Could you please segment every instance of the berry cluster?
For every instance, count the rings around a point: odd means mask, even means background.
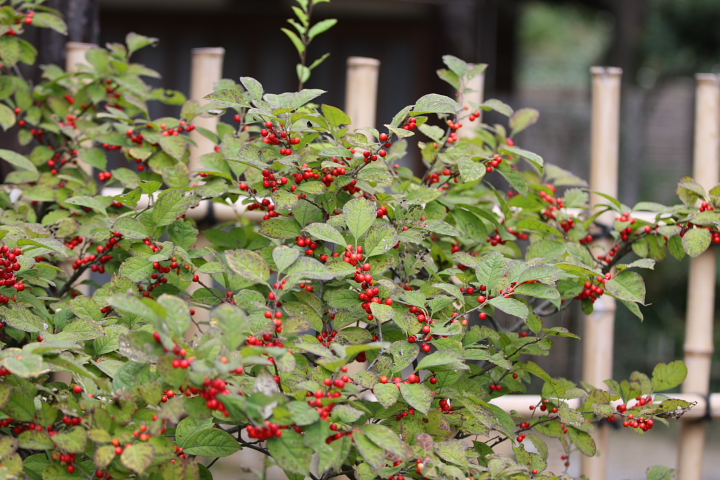
[[[636,418],[633,414],[629,414],[623,422],[623,427],[638,428],[642,429],[645,432],[652,429],[654,425],[654,419],[647,419],[643,416]]]
[[[265,422],[265,426],[257,427],[250,425],[247,428],[248,437],[253,439],[257,439],[261,441],[264,441],[274,437],[278,438],[282,437],[283,431],[281,430],[289,427],[285,426],[279,426],[276,424],[266,420]]]
[[[502,158],[500,155],[496,154],[491,161],[487,162],[486,167],[486,173],[490,173],[502,163]]]
[[[600,285],[604,285],[606,282],[612,278],[612,273],[607,273],[605,277],[597,277],[592,281],[588,281],[584,283],[582,292],[578,296],[574,297],[578,300],[590,299],[593,303],[601,296],[606,292]]]
[[[448,414],[455,411],[455,409],[451,404],[451,400],[449,399],[440,399],[439,403],[439,407],[438,410],[444,413],[448,413]]]
[[[296,242],[299,247],[306,248],[305,253],[306,255],[311,256],[315,254],[315,250],[320,247],[320,243],[307,237],[301,236],[296,237]]]
[[[408,120],[403,126],[402,128],[406,130],[415,130],[417,127],[417,120],[414,116],[408,119]],[[383,135],[387,135],[385,134],[381,134],[380,136],[380,140],[382,141],[386,141],[386,139],[383,139]]]
[[[293,151],[292,150],[291,145],[297,145],[302,142],[300,138],[289,138],[289,133],[282,129],[284,126],[281,122],[279,125],[281,128],[277,129],[272,121],[268,121],[264,124],[266,128],[261,130],[261,135],[263,138],[263,143],[274,145],[284,145],[284,147],[280,149],[280,154],[285,156],[292,155]]]
[[[73,264],[72,268],[76,270],[84,265],[91,264],[91,270],[95,272],[104,273],[105,271],[105,264],[114,258],[109,253],[122,238],[124,236],[119,232],[111,232],[112,235],[104,245],[97,245],[96,250],[97,254],[89,254],[82,258],[78,258]],[[80,239],[82,242],[82,237],[75,237]]]
[[[21,266],[18,260],[18,256],[22,255],[22,250],[18,248],[10,249],[7,245],[3,245],[0,249],[0,266],[3,272],[0,280],[0,284],[6,286],[12,286],[18,291],[25,291],[25,283],[15,277],[15,273],[21,269]],[[0,299],[0,303],[9,303],[9,298],[3,295]]]
[[[207,408],[211,410],[216,410],[222,413],[225,417],[229,417],[230,415],[225,406],[221,401],[217,399],[217,395],[228,395],[231,393],[227,388],[227,383],[223,380],[219,378],[211,380],[210,378],[206,377],[203,384],[203,387],[199,388],[193,386],[189,386],[183,390],[182,386],[180,389],[187,397],[191,397],[193,395],[198,395],[205,399]]]

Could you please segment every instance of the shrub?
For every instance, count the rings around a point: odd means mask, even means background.
[[[587,314],[600,296],[611,295],[639,316],[645,290],[636,268],[650,268],[667,254],[696,256],[720,237],[714,229],[716,197],[686,178],[678,189],[684,205],[669,207],[642,202],[631,209],[611,198],[591,211],[584,181],[514,144],[512,138],[539,118],[533,109],[516,110],[496,100],[467,106],[465,84],[484,68],[447,55],[440,76],[460,91],[457,99],[430,93],[404,109],[381,129],[350,130],[351,120],[340,108],[312,103],[324,92],[312,89],[273,95],[252,78],[221,81],[206,107],[168,90],[152,89],[141,79],[156,73],[130,61],[134,52],[157,41],[137,34],[86,54],[89,65],[72,74],[46,65],[42,83],[33,86],[16,74],[15,62],[34,63],[35,49],[17,35],[27,23],[64,30],[62,20],[33,1],[2,9],[0,123],[6,130],[17,122],[19,143],[33,147],[28,155],[0,149],[0,156],[14,167],[0,193],[3,283],[0,289],[3,349],[0,388],[0,476],[51,480],[78,478],[211,478],[198,457],[224,457],[246,447],[267,454],[294,480],[307,476],[325,480],[343,474],[358,480],[419,478],[548,478],[546,437],[558,439],[566,453],[597,454],[592,435],[599,421],[618,421],[640,434],[685,411],[686,401],[651,399],[650,395],[679,386],[687,373],[681,361],[657,366],[651,377],[638,372],[620,383],[611,380],[603,387],[551,377],[530,358],[549,354],[555,337],[577,337],[562,327],[545,327],[542,319],[579,301]],[[264,216],[258,226],[245,218],[201,232],[188,211],[204,201],[240,203]],[[235,114],[237,126],[220,122],[215,132],[197,129],[218,146],[200,158],[200,171],[188,169],[190,133],[199,114]],[[508,393],[523,392],[534,377],[542,382],[542,399],[529,421],[490,402]],[[509,117],[509,127],[482,125],[471,140],[455,136],[463,121],[491,109]],[[408,138],[421,133],[422,177],[397,164],[407,154]],[[147,105],[151,100],[183,105],[179,117],[151,119]],[[595,218],[605,211],[618,212],[609,234],[593,233]],[[514,458],[496,454],[493,449],[502,442],[513,443]],[[127,160],[128,166],[107,170],[112,156]],[[104,284],[84,277],[90,271],[110,276]],[[632,215],[640,210],[658,213],[650,222]],[[107,184],[123,189],[117,196],[101,194]],[[619,263],[630,251],[642,258],[629,264]],[[597,256],[601,238],[608,237],[611,247]],[[572,409],[566,400],[581,398],[581,407]],[[58,381],[63,371],[73,379],[69,385]],[[93,294],[80,294],[82,284],[90,286]],[[310,74],[298,67],[301,83]]]

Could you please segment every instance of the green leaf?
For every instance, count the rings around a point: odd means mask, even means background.
[[[273,203],[275,204],[275,208],[285,210],[290,210],[294,209],[300,201],[297,195],[289,192],[285,190],[280,189],[272,193]]]
[[[123,234],[123,236],[129,239],[135,239],[142,240],[152,235],[152,230],[143,223],[131,217],[120,217],[115,223],[114,228]]]
[[[292,265],[299,256],[300,252],[296,249],[284,245],[274,248],[272,255],[278,271],[282,272]]]
[[[30,160],[23,156],[13,151],[4,149],[0,149],[0,158],[1,158],[12,165],[20,169],[35,172],[37,172],[37,168]]]
[[[240,81],[242,84],[251,95],[253,99],[257,101],[261,100],[264,92],[261,83],[255,79],[251,77],[240,77]]]
[[[560,295],[557,289],[545,284],[539,283],[533,283],[531,284],[522,284],[515,287],[515,293],[518,294],[531,296],[533,297],[559,301],[560,299]]]
[[[313,238],[329,242],[346,247],[347,243],[340,232],[335,228],[330,225],[323,223],[313,223],[307,226],[303,229]]]
[[[682,239],[682,245],[685,252],[692,258],[696,258],[706,250],[710,246],[711,240],[711,234],[706,228],[693,228],[686,232]]]
[[[446,69],[437,69],[436,72],[439,78],[451,85],[456,91],[462,88],[458,77],[456,73],[450,70]]]
[[[398,241],[397,233],[393,227],[387,223],[376,223],[368,230],[364,243],[365,249],[364,254],[368,258],[383,254],[388,251],[396,245]]]
[[[157,298],[157,303],[164,307],[167,313],[165,323],[168,325],[170,332],[181,338],[189,329],[192,321],[188,305],[183,300],[176,296],[166,294],[162,294]]]
[[[622,272],[607,282],[605,286],[606,292],[619,299],[644,304],[646,291],[644,282],[642,278],[638,273],[626,270]]]
[[[324,265],[317,260],[316,259],[304,256],[306,257],[300,257],[287,271],[287,275],[295,275],[301,279],[310,280],[324,280],[326,281],[335,278],[335,274],[332,272]]]
[[[526,371],[546,382],[555,394],[557,398],[564,398],[563,396],[565,393],[565,389],[561,383],[554,379],[538,365],[532,361],[528,361],[528,362],[519,366]]]
[[[685,259],[685,250],[683,247],[683,240],[678,234],[668,238],[668,250],[672,256],[679,260]]]
[[[522,173],[515,169],[505,163],[501,163],[496,169],[508,182],[509,184],[523,196],[525,197],[529,194],[529,189],[525,178]]]
[[[501,149],[500,148],[500,153],[506,154],[517,155],[524,158],[528,160],[536,166],[542,170],[544,163],[542,157],[534,153],[517,147],[511,146],[507,146]]]
[[[388,427],[381,425],[365,425],[360,430],[373,442],[384,450],[400,457],[404,459],[406,455],[406,451],[405,446],[396,433]]]
[[[143,474],[152,464],[155,458],[156,450],[152,444],[146,443],[135,443],[129,448],[125,448],[121,456],[121,461],[123,465],[138,474]]]
[[[494,406],[476,398],[467,397],[463,399],[463,403],[468,411],[482,424],[490,429],[495,430],[513,439],[514,422],[508,414],[501,410],[499,412],[493,408]]]
[[[667,364],[659,364],[654,368],[652,376],[652,387],[655,392],[668,390],[674,388],[682,383],[685,379],[687,375],[687,368],[682,360],[678,360]]]
[[[80,160],[98,169],[98,170],[105,171],[107,168],[107,158],[106,153],[102,150],[98,148],[84,148],[79,151],[78,157],[79,155]]]
[[[136,283],[149,278],[155,271],[153,264],[154,263],[144,258],[138,257],[131,257],[121,264],[119,271],[119,274],[127,278]]]
[[[323,33],[331,28],[337,23],[337,19],[326,19],[317,23],[311,27],[308,33],[309,40],[311,40],[316,36]]]
[[[383,323],[392,319],[394,316],[395,311],[392,307],[384,304],[375,303],[371,303],[370,307],[372,312],[376,319]]]
[[[228,265],[234,272],[247,279],[255,283],[260,283],[264,284],[269,275],[269,267],[266,261],[258,253],[248,250],[230,250],[226,252],[226,258]]]
[[[661,466],[653,466],[647,470],[646,476],[648,480],[672,480],[675,478],[676,472],[675,470],[667,467]]]
[[[185,439],[183,449],[187,454],[211,457],[222,457],[230,455],[240,450],[240,446],[237,440],[229,434],[223,430],[218,428],[208,428],[204,429],[197,429]]]
[[[568,431],[571,442],[576,445],[581,452],[585,455],[591,457],[595,455],[597,450],[595,442],[590,434],[572,427],[568,427]]]
[[[353,441],[362,458],[371,466],[376,470],[378,470],[384,466],[386,462],[385,463],[386,454],[385,450],[376,444],[367,436],[363,433],[358,432],[354,432],[353,437]],[[371,478],[375,478],[374,472],[371,472]]]
[[[513,114],[513,109],[508,105],[496,99],[489,99],[480,104],[479,108],[486,111],[493,110],[502,114],[509,117]]]
[[[526,305],[520,301],[513,298],[496,297],[491,300],[488,303],[499,310],[524,320],[527,319],[528,313],[528,309]]]
[[[105,445],[97,448],[94,455],[93,459],[95,464],[98,468],[106,468],[116,457],[115,447],[111,445]]]
[[[4,104],[0,102],[0,126],[3,130],[7,130],[13,126],[16,121],[16,117],[14,111]]]
[[[292,415],[293,420],[296,424],[301,426],[310,425],[316,422],[320,419],[318,412],[314,408],[309,406],[307,403],[298,401],[293,401],[286,404],[285,406]]]
[[[435,448],[436,453],[443,459],[447,461],[467,468],[468,464],[468,458],[465,452],[469,446],[460,440],[451,439],[444,442],[436,443]]]
[[[64,203],[83,207],[89,208],[103,214],[103,215],[107,215],[105,204],[98,199],[94,197],[86,196],[76,196],[65,200]]]
[[[492,252],[482,257],[479,261],[478,266],[476,269],[476,275],[479,282],[486,287],[488,293],[493,291],[505,274],[505,260],[502,254],[498,252]]]
[[[537,110],[529,108],[523,108],[516,111],[511,117],[509,121],[509,125],[512,131],[510,136],[514,136],[518,133],[537,122],[540,113]]]
[[[457,114],[462,108],[456,101],[447,96],[435,94],[429,94],[418,99],[412,111],[414,115],[427,113],[446,114]]]
[[[328,105],[323,104],[321,108],[323,115],[331,126],[335,127],[339,127],[343,125],[350,125],[352,122],[349,116],[343,111],[338,108]]]
[[[293,217],[278,217],[276,218],[272,218],[263,222],[260,229],[260,233],[268,237],[278,239],[286,239],[295,237],[301,235],[301,226]]]
[[[297,52],[301,55],[305,52],[305,46],[300,38],[292,31],[286,28],[280,28],[288,37],[296,48]]]
[[[58,16],[52,13],[36,12],[33,18],[32,24],[37,27],[45,28],[49,28],[58,32],[63,35],[67,35],[67,27],[64,21]]]
[[[301,475],[307,475],[310,469],[312,458],[313,450],[305,446],[301,435],[290,429],[283,431],[282,437],[274,437],[268,440],[268,449],[270,454],[280,467],[289,472]]]
[[[181,136],[167,136],[160,139],[159,143],[163,151],[180,162],[183,158],[187,149],[187,143],[185,139]]]
[[[154,45],[158,42],[158,39],[156,38],[144,36],[133,32],[131,32],[126,35],[126,44],[128,48],[128,54],[131,54],[147,46]]]
[[[172,223],[185,213],[195,200],[193,194],[186,194],[184,190],[180,189],[167,190],[160,194],[152,212],[152,220],[156,227],[161,227]]]
[[[81,427],[76,427],[66,432],[56,434],[53,438],[53,442],[61,449],[66,452],[73,453],[80,453],[84,452],[87,440],[87,437],[85,429]]]
[[[30,430],[23,432],[18,436],[19,446],[21,448],[32,450],[49,450],[55,447],[53,441],[46,432],[40,432],[33,430]]]
[[[466,157],[464,157],[458,160],[458,167],[463,180],[466,182],[473,182],[484,177],[486,173],[486,168],[481,162],[475,161]]]
[[[204,99],[208,100],[217,105],[223,107],[241,108],[249,106],[240,91],[233,89],[220,89],[204,97]]]
[[[400,391],[405,401],[412,407],[424,414],[428,413],[431,404],[433,400],[433,394],[424,384],[401,384]]]
[[[390,407],[396,403],[399,396],[400,391],[397,386],[393,383],[381,384],[383,383],[378,383],[373,387],[373,392],[379,403],[386,409]]]
[[[193,245],[197,241],[198,231],[192,224],[191,222],[184,220],[174,221],[168,228],[168,231],[171,241],[182,248],[187,249]]]
[[[38,316],[32,313],[27,309],[18,307],[14,308],[0,307],[0,316],[7,325],[22,331],[34,333],[35,332],[43,332],[47,327],[44,321]]]
[[[458,352],[451,350],[439,350],[422,358],[415,369],[415,372],[425,369],[432,371],[463,370],[469,368],[463,361],[462,357]]]
[[[356,198],[346,203],[343,209],[345,221],[348,228],[356,240],[361,239],[363,235],[372,225],[377,217],[377,209],[374,203],[364,198]]]
[[[463,77],[467,74],[468,70],[468,64],[460,58],[450,55],[443,55],[442,59],[446,66],[447,65],[449,69],[459,77]]]
[[[17,357],[10,357],[5,359],[4,363],[4,367],[16,376],[23,378],[30,378],[40,376],[44,368],[43,357],[39,355],[26,353]]]

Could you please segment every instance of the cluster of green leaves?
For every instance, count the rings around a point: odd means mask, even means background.
[[[156,72],[129,61],[132,53],[156,40],[130,33],[125,44],[92,49],[78,73],[47,66],[44,81],[32,88],[4,67],[0,102],[25,122],[18,134],[22,144],[36,143],[30,155],[0,149],[0,156],[15,167],[0,195],[2,244],[23,250],[12,268],[27,288],[0,285],[3,348],[0,354],[0,477],[54,480],[85,477],[210,479],[201,457],[221,457],[245,447],[266,453],[294,480],[308,475],[317,480],[345,474],[357,480],[395,477],[440,479],[559,478],[547,470],[547,437],[556,438],[566,453],[597,454],[592,437],[597,421],[632,414],[661,421],[681,415],[690,405],[677,399],[632,406],[633,399],[677,387],[687,374],[682,361],[656,367],[651,378],[637,371],[629,380],[598,386],[552,377],[529,358],[549,354],[555,337],[576,337],[564,328],[544,326],[543,319],[582,298],[584,311],[592,312],[593,296],[611,295],[639,315],[646,291],[636,268],[650,268],[667,254],[698,256],[712,241],[719,219],[714,211],[694,207],[698,199],[718,207],[719,197],[685,178],[678,189],[683,205],[668,207],[642,202],[631,209],[611,198],[591,210],[584,181],[517,146],[511,138],[537,120],[537,112],[489,100],[478,106],[431,93],[401,111],[381,130],[352,131],[350,118],[338,108],[310,103],[324,93],[320,89],[270,95],[256,79],[222,80],[203,106],[175,92],[151,89],[140,78]],[[257,225],[244,218],[200,232],[192,216],[200,202],[241,205],[264,212]],[[238,114],[241,128],[220,122],[215,131],[196,129],[218,146],[199,157],[200,168],[190,169],[192,119],[222,110]],[[528,427],[522,414],[502,410],[492,401],[508,393],[523,393],[533,378],[540,379],[547,410],[536,409]],[[454,130],[471,112],[491,109],[508,116],[508,125],[481,125],[471,139],[455,139]],[[447,55],[441,76],[465,94],[468,79],[483,69]],[[404,157],[416,129],[425,137],[418,143],[426,171],[421,178],[394,163]],[[179,118],[150,118],[146,102],[155,100],[183,104]],[[122,189],[112,197],[90,173],[88,166],[112,177],[104,183]],[[607,211],[619,212],[608,234],[595,221]],[[512,442],[515,456],[498,455],[492,449],[501,442]],[[109,154],[128,160],[128,166],[107,171]],[[102,285],[82,274],[93,270],[112,276]],[[643,258],[628,264],[619,263],[631,251]],[[509,193],[496,187],[495,175],[510,185]],[[58,381],[63,372],[72,376],[71,386]],[[583,399],[579,409],[569,407],[572,399]],[[535,449],[525,449],[525,435]]]

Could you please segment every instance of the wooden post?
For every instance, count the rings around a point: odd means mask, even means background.
[[[619,137],[621,69],[613,67],[592,67],[592,124],[591,147],[591,174],[590,183],[591,189],[616,197],[618,190],[618,165]],[[602,388],[605,380],[612,378],[614,330],[616,304],[614,299],[606,295],[600,298],[594,305],[594,312],[584,318],[583,353],[583,380],[596,387]],[[603,425],[594,436],[598,451],[605,456],[582,457],[582,473],[594,480],[605,480],[607,471],[607,455],[609,443],[609,428]],[[603,223],[612,225],[613,219],[612,211],[598,218]],[[601,196],[591,193],[591,206],[606,202]]]
[[[202,98],[215,91],[214,85],[222,78],[223,62],[225,50],[221,48],[198,48],[192,50],[192,55],[190,89],[190,98],[197,100],[202,104],[206,103]],[[197,147],[191,146],[190,151],[189,168],[191,172],[202,168],[198,159],[204,154],[212,152],[215,144],[195,130],[190,133],[192,139],[196,142]],[[220,118],[216,116],[202,116],[193,119],[193,124],[215,132]],[[196,322],[208,322],[210,318],[209,310],[197,309],[194,318]],[[213,282],[210,275],[199,273],[200,281],[211,288]],[[209,243],[201,231],[197,239],[196,248],[201,248]],[[185,336],[189,341],[199,332],[193,324]],[[187,289],[190,294],[202,287],[198,283],[194,283]],[[208,212],[208,205],[198,206]]]
[[[710,372],[713,350],[713,329],[716,274],[716,250],[712,247],[696,258],[691,260],[688,290],[688,304],[684,350],[688,376],[682,386],[682,393],[705,395],[709,393]],[[697,74],[693,173],[695,180],[707,191],[720,182],[720,77],[712,74]],[[706,431],[706,422],[702,421],[696,422],[683,422],[681,426],[678,468],[678,480],[700,480],[702,476],[702,462]]]
[[[347,69],[345,111],[351,119],[355,128],[369,127],[374,128],[376,124],[376,115],[378,80],[380,61],[376,59],[361,57],[348,57],[347,62]]]
[[[483,103],[484,99],[484,93],[485,73],[482,72],[469,80],[466,89],[470,89],[474,91],[465,93],[463,97],[463,107],[470,106],[470,103],[479,104]],[[482,110],[480,110],[481,115],[471,122],[469,118],[465,118],[462,122],[464,126],[456,132],[459,138],[472,138],[476,136],[476,132],[475,130],[482,122]],[[472,106],[471,108],[470,112],[472,112]]]

